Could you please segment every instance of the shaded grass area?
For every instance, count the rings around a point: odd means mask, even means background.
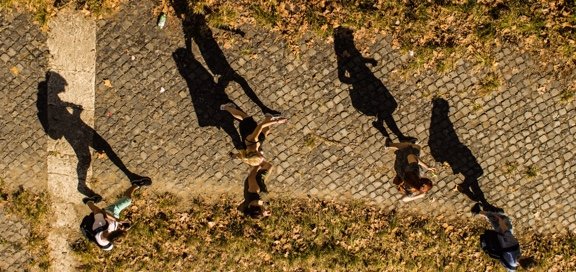
[[[47,194],[43,192],[39,193],[35,193],[20,187],[14,191],[6,191],[2,181],[0,179],[0,207],[9,214],[15,215],[19,218],[23,219],[30,228],[26,241],[25,247],[32,258],[32,262],[28,264],[28,269],[38,269],[45,270],[50,267],[50,261],[46,249],[48,248],[47,237],[49,229],[48,224],[49,202]]]
[[[474,218],[472,222],[458,222],[440,218],[429,218],[408,214],[401,214],[358,202],[341,203],[314,199],[272,199],[273,216],[263,221],[256,221],[240,216],[236,210],[236,201],[225,195],[216,200],[209,201],[199,197],[187,202],[184,209],[175,208],[182,200],[168,193],[157,196],[144,193],[129,209],[127,216],[134,224],[128,235],[110,252],[104,252],[84,239],[77,240],[72,246],[73,250],[79,257],[82,271],[101,271],[104,266],[107,271],[161,271],[400,271],[483,271],[490,267],[496,268],[500,265],[486,256],[479,249],[479,236],[486,224],[479,218]],[[529,256],[524,263],[534,270],[551,269],[576,270],[576,258],[572,256],[576,249],[576,240],[574,236],[546,236],[524,233],[519,235],[524,256]]]

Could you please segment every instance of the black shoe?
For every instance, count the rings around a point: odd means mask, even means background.
[[[392,140],[388,137],[386,137],[385,140],[384,146],[387,148],[391,146],[392,144]]]
[[[101,196],[96,194],[97,195],[95,195],[88,197],[83,198],[83,200],[82,200],[84,204],[87,204],[89,202],[98,203],[102,201],[102,197]]]
[[[151,179],[148,177],[142,177],[135,179],[131,180],[131,184],[140,187],[146,186],[150,186],[152,183]]]
[[[478,215],[481,210],[481,205],[480,203],[476,203],[476,205],[475,203],[471,209],[471,213],[474,215]]]
[[[269,116],[276,117],[281,117],[282,115],[282,113],[281,112],[270,109],[264,109],[263,112],[265,115],[266,116],[271,115]]]
[[[459,192],[464,194],[471,200],[475,202],[481,202],[475,194],[471,190],[468,184],[464,183],[459,183],[456,188]]]

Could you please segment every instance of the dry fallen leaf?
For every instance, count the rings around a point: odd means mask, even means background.
[[[103,81],[105,86],[109,88],[113,87],[112,86],[111,81],[107,79]]]
[[[20,72],[20,69],[18,67],[14,66],[10,69],[10,71],[14,76],[18,76]]]

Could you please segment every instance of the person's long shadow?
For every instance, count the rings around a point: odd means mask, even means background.
[[[434,98],[433,101],[432,115],[430,125],[430,134],[428,144],[431,154],[436,161],[442,163],[447,162],[451,167],[454,174],[462,174],[465,180],[457,186],[457,189],[473,201],[481,203],[486,210],[497,211],[501,211],[501,209],[490,204],[485,197],[478,183],[478,179],[484,174],[483,170],[469,148],[460,141],[452,123],[449,118],[449,104],[444,98]]]
[[[104,152],[111,161],[132,181],[147,178],[134,173],[128,169],[104,138],[88,125],[80,118],[80,114],[83,110],[82,106],[63,101],[59,98],[59,93],[65,92],[67,82],[60,74],[50,71],[45,74],[45,81],[38,83],[38,89],[36,105],[38,111],[37,115],[44,130],[52,139],[57,140],[63,137],[71,145],[78,159],[76,170],[78,178],[78,188],[79,192],[87,196],[93,196],[98,195],[86,185],[87,172],[91,162],[91,155],[89,147],[91,147],[100,153]]]
[[[233,81],[239,84],[247,96],[260,108],[263,113],[278,114],[281,113],[268,107],[263,103],[245,79],[232,68],[214,37],[212,31],[207,23],[204,15],[191,12],[189,8],[188,3],[184,0],[172,0],[171,2],[176,14],[182,20],[182,28],[184,35],[186,48],[191,51],[191,44],[192,40],[197,44],[201,54],[208,68],[212,74],[218,77],[217,82],[217,88],[226,89],[230,82]],[[243,36],[243,32],[236,30],[234,32]]]
[[[212,126],[222,128],[230,137],[235,148],[239,149],[243,148],[241,139],[234,125],[234,118],[228,113],[220,109],[220,105],[231,102],[223,88],[219,88],[208,71],[204,67],[201,63],[196,60],[192,54],[191,50],[184,48],[178,48],[173,54],[173,58],[178,68],[179,72],[186,82],[191,96],[193,106],[197,117],[199,127]]]
[[[352,104],[357,110],[366,115],[376,117],[376,121],[373,122],[373,126],[379,130],[385,137],[391,137],[384,126],[384,122],[392,133],[396,135],[400,141],[415,141],[415,138],[404,135],[397,125],[393,117],[393,114],[398,105],[396,101],[389,91],[379,79],[377,79],[367,65],[377,66],[377,61],[372,58],[367,58],[363,56],[356,47],[352,30],[344,27],[339,27],[334,30],[334,48],[337,59],[338,71],[338,78],[343,83],[352,85],[349,94],[351,98]]]

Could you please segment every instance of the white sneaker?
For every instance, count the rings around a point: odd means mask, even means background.
[[[423,193],[421,194],[415,195],[411,195],[403,197],[401,200],[404,202],[408,202],[418,199],[422,198],[427,194]]]

